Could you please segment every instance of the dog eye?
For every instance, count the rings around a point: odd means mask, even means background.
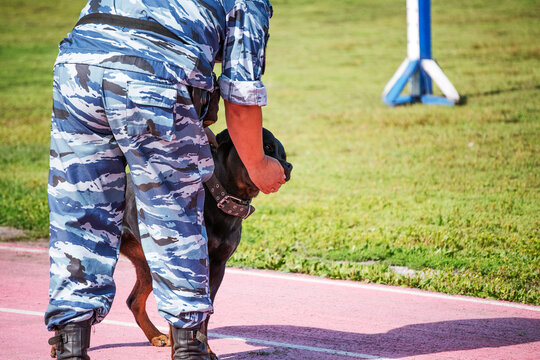
[[[267,144],[264,146],[264,150],[268,152],[272,152],[273,151],[273,147],[269,144]]]

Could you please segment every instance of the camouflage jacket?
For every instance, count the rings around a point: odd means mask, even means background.
[[[212,71],[216,62],[222,62],[222,73],[218,80],[223,98],[234,103],[248,105],[266,105],[266,90],[261,80],[264,67],[266,46],[268,39],[269,19],[272,15],[272,7],[268,0],[90,0],[81,13],[80,17],[93,13],[105,13],[158,22],[180,39],[175,39],[148,31],[97,23],[82,24],[75,27],[59,45],[60,52],[55,63],[80,63],[139,72],[182,83],[186,85],[211,91],[213,87]]]

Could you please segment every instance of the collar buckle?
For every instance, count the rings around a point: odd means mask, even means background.
[[[229,215],[238,217],[245,219],[251,215],[256,210],[251,204],[251,200],[245,200],[228,194],[225,189],[216,178],[215,174],[213,174],[210,179],[205,182],[205,185],[210,192],[212,196],[217,202],[217,206],[220,210]]]
[[[234,196],[227,194],[217,203],[217,207],[226,213],[230,215],[241,217],[242,219],[246,219],[255,209],[251,206],[251,201],[243,200]]]
[[[244,203],[245,201],[241,199],[228,194],[227,194],[218,202],[217,206],[221,209],[223,208],[227,205],[229,201],[231,201],[239,205],[244,205]]]

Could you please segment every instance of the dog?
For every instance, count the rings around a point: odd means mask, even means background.
[[[252,199],[258,195],[259,190],[252,182],[236,150],[227,130],[224,130],[216,136],[212,151],[215,167],[213,177],[204,184],[205,190],[204,217],[208,238],[210,297],[213,302],[221,284],[225,271],[226,262],[232,256],[240,242],[241,238],[242,223],[254,210],[250,203]],[[141,245],[137,221],[137,213],[132,185],[129,179],[126,194],[126,205],[120,251],[124,255],[132,262],[135,267],[137,278],[136,282],[127,300],[127,304],[134,316],[137,323],[153,346],[171,346],[170,337],[160,332],[150,320],[147,315],[145,305],[148,297],[152,290],[152,278]],[[267,129],[263,129],[263,144],[265,154],[278,160],[284,169],[286,181],[289,181],[293,167],[287,160],[284,148],[280,141]],[[218,359],[208,346],[206,339],[209,317],[198,332],[202,333],[212,359]]]

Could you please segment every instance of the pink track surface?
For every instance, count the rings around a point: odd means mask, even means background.
[[[408,289],[343,281],[336,281],[301,275],[290,275],[267,271],[252,271],[229,269],[217,297],[210,327],[210,345],[222,360],[264,359],[268,360],[301,359],[329,360],[363,358],[410,359],[540,359],[540,307],[440,294]],[[47,304],[48,272],[48,256],[44,248],[2,243],[0,247],[0,341],[2,345],[1,360],[22,360],[49,359],[47,340],[51,334],[45,330],[42,314]],[[170,359],[170,348],[156,348],[149,345],[141,331],[137,328],[125,302],[135,280],[134,269],[128,261],[119,261],[115,275],[117,286],[116,300],[106,320],[93,328],[92,345],[89,354],[93,360],[154,359]],[[166,328],[166,322],[158,316],[154,299],[150,297],[148,304],[150,316],[160,328]]]

